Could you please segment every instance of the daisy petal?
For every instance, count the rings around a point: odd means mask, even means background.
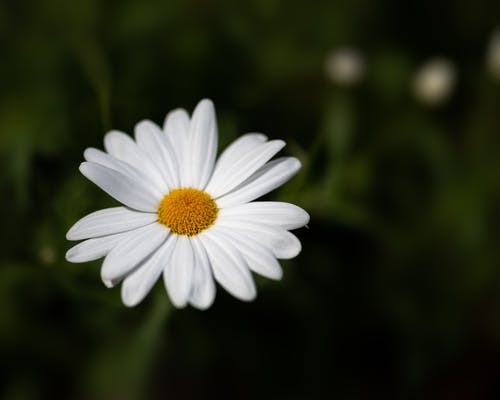
[[[94,148],[87,148],[84,152],[84,158],[86,161],[93,162],[100,164],[109,168],[115,169],[121,169],[121,164],[125,164],[131,167],[131,165],[120,160],[101,150]],[[120,165],[114,161],[118,161],[121,163]]]
[[[217,204],[220,209],[249,202],[271,191],[280,186],[297,173],[301,166],[300,161],[293,157],[284,157],[272,161],[266,164],[262,167],[249,178],[230,193],[226,194],[221,197],[216,199]]]
[[[198,238],[194,236],[191,239],[191,243],[193,247],[195,259],[195,262],[193,274],[193,283],[189,299],[189,303],[193,306],[201,310],[209,308],[213,302],[215,297],[215,285],[210,267],[210,265],[206,251],[203,245]]]
[[[175,244],[175,235],[170,235],[165,242],[159,247],[157,251],[134,271],[124,279],[121,288],[121,295],[123,303],[127,306],[132,307],[140,303],[150,291],[160,276],[168,262],[172,249]]]
[[[308,223],[310,218],[308,213],[301,208],[293,204],[284,202],[252,202],[232,207],[220,209],[218,214],[220,218],[227,218],[236,220],[240,220],[276,226],[289,230],[301,227]]]
[[[179,176],[182,186],[186,186],[187,177],[186,170],[185,154],[188,141],[189,121],[189,114],[183,109],[176,109],[167,114],[164,124],[164,129],[165,135],[170,142],[173,148],[177,158],[179,167]]]
[[[105,149],[110,155],[131,165],[145,174],[155,183],[156,187],[164,192],[168,192],[168,188],[167,188],[159,170],[154,163],[138,146],[131,137],[124,133],[119,131],[110,131],[105,135],[104,140]]]
[[[189,128],[189,145],[190,153],[187,167],[189,172],[188,186],[204,189],[212,173],[217,152],[218,133],[214,107],[212,101],[205,99],[198,103],[193,113]]]
[[[149,186],[155,187],[155,182],[148,175],[144,173],[140,170],[128,163],[118,159],[102,151],[94,148],[87,148],[84,152],[84,157],[86,161],[96,163],[106,167],[122,173],[131,177],[138,180],[148,182]]]
[[[265,135],[258,133],[248,133],[235,140],[225,149],[219,157],[214,168],[213,175],[207,189],[207,191],[209,186],[213,185],[212,181],[214,180],[213,176],[218,176],[231,169],[235,163],[236,163],[249,152],[263,144],[268,139]]]
[[[135,135],[138,146],[147,154],[151,157],[160,171],[169,188],[172,189],[179,186],[178,171],[179,170],[175,153],[168,139],[165,138],[162,131],[157,125],[150,121],[144,120],[137,124],[135,128]]]
[[[133,140],[130,136],[123,132],[115,130],[112,130],[104,135],[104,145],[106,152],[115,157],[128,163],[132,165],[138,165],[140,162],[140,157],[137,151],[137,147]]]
[[[113,235],[90,239],[76,245],[69,249],[66,254],[66,260],[75,263],[81,263],[96,260],[105,256],[122,240],[123,240],[129,232],[122,233]]]
[[[215,233],[211,230],[207,230],[198,236],[206,249],[215,278],[225,289],[235,297],[241,300],[250,301],[254,299],[256,295],[256,290],[254,282],[245,260],[240,252],[222,235]]]
[[[178,235],[177,240],[173,248],[171,257],[168,264],[164,270],[164,282],[169,295],[172,302],[176,307],[181,308],[186,306],[192,286],[194,262],[194,252],[188,236]]]
[[[135,179],[120,172],[92,162],[83,162],[80,166],[81,173],[107,193],[125,205],[136,210],[148,212],[156,212],[158,205],[162,198],[157,192],[152,190],[147,184],[137,179]]]
[[[279,151],[285,146],[285,142],[281,140],[273,140],[248,151],[244,154],[229,167],[216,169],[206,189],[213,197],[218,197],[230,191],[250,176],[268,161]]]
[[[244,221],[233,220],[224,218],[220,218],[217,222],[218,226],[229,228],[242,235],[261,244],[263,246],[271,250],[275,256],[280,259],[288,259],[296,257],[301,252],[301,244],[296,236],[284,229],[267,225]]]
[[[109,235],[132,230],[149,224],[155,222],[158,218],[157,214],[139,212],[123,207],[115,207],[97,211],[85,216],[74,224],[67,233],[66,238],[69,240],[78,240]]]
[[[279,280],[282,278],[283,272],[279,263],[269,248],[263,246],[249,237],[241,234],[231,229],[223,227],[217,226],[212,230],[220,232],[225,236],[227,240],[232,242],[235,247],[240,251],[246,260],[250,269],[254,272],[270,279]]]
[[[189,128],[189,114],[185,109],[179,108],[173,110],[168,113],[165,119],[163,127],[165,133],[170,136],[177,137],[182,137],[183,139],[187,139]],[[176,143],[177,139],[172,142]]]
[[[158,248],[166,239],[169,234],[169,230],[164,226],[157,223],[154,223],[130,232],[128,236],[109,252],[104,261],[101,271],[101,277],[106,286],[111,287],[113,286]]]

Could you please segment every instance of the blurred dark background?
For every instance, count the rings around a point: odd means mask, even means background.
[[[490,399],[500,392],[500,33],[500,5],[494,1],[416,2],[354,0],[349,2],[264,0],[106,1],[0,1],[0,399],[137,399],[160,398],[300,399],[319,398],[352,399]],[[285,276],[281,283],[258,279],[259,297],[252,303],[242,303],[219,289],[215,303],[209,311],[172,310],[161,282],[142,304],[129,310],[120,303],[119,289],[106,290],[99,278],[100,262],[77,265],[65,262],[66,230],[84,214],[116,203],[77,172],[86,146],[102,147],[103,134],[112,127],[132,133],[134,124],[145,117],[161,123],[167,111],[180,106],[191,110],[204,96],[213,99],[218,110],[221,147],[246,131],[259,131],[287,141],[286,154],[299,157],[305,166],[299,175],[268,198],[296,203],[311,213],[309,228],[297,232],[304,250],[295,260],[284,262]]]

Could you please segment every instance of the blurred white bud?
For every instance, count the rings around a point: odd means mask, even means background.
[[[500,28],[494,31],[491,38],[488,46],[487,55],[487,67],[490,73],[494,79],[500,80]]]
[[[325,66],[325,71],[328,78],[333,82],[341,86],[353,86],[362,80],[365,72],[365,62],[363,56],[357,49],[346,47],[344,48],[340,48],[330,53],[326,59]]]
[[[54,263],[56,260],[56,253],[52,246],[44,246],[39,249],[39,257],[41,262],[46,265],[50,265]]]
[[[436,106],[445,102],[451,94],[454,88],[456,80],[456,69],[452,62],[444,58],[435,58],[428,61],[418,69],[413,79],[412,86],[414,94],[418,100],[427,105],[432,106]]]

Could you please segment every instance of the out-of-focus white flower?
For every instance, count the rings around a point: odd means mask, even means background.
[[[47,245],[40,248],[38,254],[39,254],[39,258],[42,263],[46,265],[50,265],[54,263],[56,260],[56,253],[53,247]]]
[[[429,60],[419,68],[414,77],[412,83],[412,87],[414,94],[418,100],[427,105],[432,106],[436,106],[445,102],[451,94],[454,88],[456,80],[456,70],[452,62],[444,58],[440,57]]]
[[[283,157],[270,161],[286,144],[281,140],[268,140],[265,135],[254,133],[244,135],[231,144],[216,161],[218,135],[217,124],[213,103],[206,99],[198,104],[191,118],[185,110],[177,109],[168,114],[163,129],[150,121],[142,121],[135,126],[135,141],[123,132],[111,131],[104,138],[106,152],[93,148],[86,149],[80,170],[86,177],[124,205],[123,206],[99,210],[76,222],[66,235],[69,240],[85,240],[67,251],[66,258],[72,262],[85,262],[105,257],[101,271],[102,280],[109,288],[121,283],[122,300],[128,307],[140,303],[162,274],[171,301],[178,308],[189,304],[200,309],[207,309],[215,299],[215,280],[236,298],[249,301],[257,295],[251,271],[272,279],[281,279],[282,270],[277,260],[295,257],[301,250],[301,243],[289,230],[304,226],[309,220],[308,213],[290,203],[253,201],[285,183],[300,169],[300,161],[292,157]]]
[[[500,27],[493,32],[493,33],[488,46],[487,55],[487,67],[490,74],[496,79],[500,81]]]
[[[359,50],[348,47],[343,48],[339,48],[328,55],[325,64],[325,71],[328,78],[333,82],[341,86],[353,86],[362,80],[365,72],[365,61]]]

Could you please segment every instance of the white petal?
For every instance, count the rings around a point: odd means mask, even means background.
[[[171,254],[173,246],[176,240],[176,235],[170,235],[167,239],[158,249],[158,250],[134,271],[124,279],[121,289],[121,295],[123,303],[127,306],[131,307],[140,303],[149,292],[156,282],[167,264]]]
[[[271,191],[280,186],[297,173],[301,166],[300,161],[292,157],[285,157],[271,161],[262,167],[244,182],[231,192],[217,199],[216,202],[219,208],[223,208],[230,207],[251,201]]]
[[[132,165],[136,165],[140,163],[140,157],[138,154],[136,145],[132,138],[123,132],[115,130],[113,130],[104,135],[104,146],[107,152],[111,155]]]
[[[212,101],[205,99],[198,103],[193,113],[189,128],[189,151],[186,157],[188,163],[187,167],[189,172],[187,184],[188,186],[200,189],[204,189],[212,173],[217,152],[218,133],[214,107]]]
[[[84,152],[84,157],[86,161],[96,163],[119,172],[130,177],[146,183],[152,188],[156,188],[156,184],[154,180],[149,176],[142,171],[138,169],[130,164],[126,162],[116,158],[100,150],[93,148],[87,148]],[[160,191],[157,192],[161,195]]]
[[[247,221],[281,227],[288,230],[298,228],[307,224],[310,218],[308,213],[301,208],[293,204],[284,202],[251,202],[232,207],[220,209],[218,214],[219,218],[227,218],[235,220]]]
[[[268,247],[265,247],[258,242],[232,229],[219,226],[215,226],[212,231],[220,232],[225,235],[226,239],[232,243],[242,254],[246,260],[250,269],[254,272],[270,279],[279,280],[282,278],[283,272],[281,267],[276,258]]]
[[[263,246],[270,249],[277,258],[282,259],[288,259],[296,257],[301,252],[301,244],[295,235],[281,228],[267,225],[243,221],[237,221],[230,219],[222,218],[218,218],[217,222],[217,226],[229,228],[245,236],[246,237],[259,243]]]
[[[232,164],[224,167],[217,168],[214,172],[210,181],[205,190],[214,197],[218,197],[232,190],[250,176],[268,161],[279,151],[285,146],[285,142],[281,140],[273,140],[248,151]]]
[[[156,212],[159,204],[162,198],[156,191],[145,183],[117,171],[92,162],[83,162],[79,168],[82,174],[98,186],[107,193],[125,205],[136,210],[148,212]]]
[[[94,148],[87,148],[84,152],[84,159],[87,161],[97,163],[112,169],[121,169],[121,166],[124,162],[120,160],[101,150]],[[118,164],[117,160],[122,164]],[[126,165],[131,166],[127,163]]]
[[[179,181],[178,172],[179,168],[176,156],[169,139],[165,138],[162,131],[157,125],[150,121],[144,120],[137,124],[135,128],[135,135],[138,146],[147,154],[152,158],[168,186],[170,190],[179,187]]]
[[[183,109],[176,109],[167,114],[164,124],[165,135],[170,142],[175,152],[179,167],[179,177],[181,186],[187,186],[187,174],[186,169],[187,167],[186,154],[188,142],[189,120],[188,113]]]
[[[240,137],[233,142],[222,152],[215,165],[213,175],[218,175],[227,170],[233,168],[231,167],[249,152],[266,142],[267,138],[265,135],[258,133],[249,133]]]
[[[75,263],[81,263],[96,260],[105,256],[122,240],[124,239],[129,232],[125,232],[118,234],[90,239],[76,245],[67,251],[66,256],[67,261]]]
[[[149,213],[139,212],[123,207],[115,207],[96,211],[84,217],[78,221],[71,227],[66,236],[67,240],[78,240],[109,235],[122,232],[129,231],[147,225],[156,221],[158,217],[156,213]]]
[[[106,150],[110,155],[131,165],[145,174],[153,181],[158,190],[162,191],[164,193],[168,193],[168,188],[167,188],[159,170],[150,157],[143,152],[134,141],[131,137],[124,133],[119,131],[109,131],[104,138],[104,142]]]
[[[154,223],[144,227],[131,231],[128,236],[109,252],[104,261],[101,271],[101,277],[106,286],[112,287],[120,280],[137,266],[140,262],[144,260],[156,250],[166,239],[169,234],[169,230],[164,226],[158,223]]]
[[[197,236],[202,242],[207,252],[214,275],[215,279],[230,293],[235,297],[241,300],[250,301],[254,299],[256,295],[256,290],[254,282],[245,260],[240,252],[222,235],[215,233],[211,230],[208,230]]]
[[[189,303],[195,307],[202,310],[209,308],[212,304],[214,300],[216,291],[214,282],[207,253],[203,245],[198,238],[195,236],[191,238],[191,243],[193,247],[195,259],[195,262],[193,274],[193,282],[191,292],[189,298]]]
[[[186,306],[192,286],[194,262],[194,252],[189,237],[182,235],[177,235],[177,241],[173,247],[172,254],[168,264],[164,270],[164,282],[170,298],[172,302],[176,307],[181,308]]]

